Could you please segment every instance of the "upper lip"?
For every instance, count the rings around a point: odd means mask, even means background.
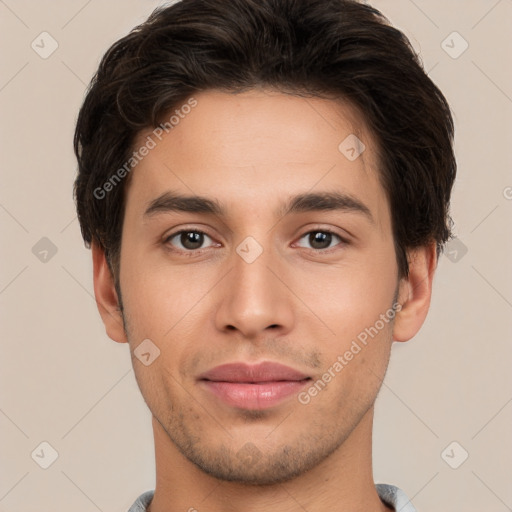
[[[222,382],[229,382],[252,383],[278,381],[301,381],[310,377],[292,368],[276,362],[267,361],[258,364],[236,363],[231,363],[220,365],[209,370],[199,376],[199,380],[204,380]]]

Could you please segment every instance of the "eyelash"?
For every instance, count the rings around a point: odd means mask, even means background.
[[[348,245],[348,241],[335,232],[329,229],[325,229],[314,229],[307,232],[300,236],[299,241],[308,236],[314,233],[319,233],[328,234],[338,238],[340,242],[332,247],[329,247],[325,249],[302,248],[315,253],[329,253],[339,245]],[[167,246],[171,247],[171,240],[185,233],[193,233],[203,235],[213,240],[206,232],[194,229],[182,229],[171,234],[164,238],[163,243]],[[208,249],[209,247],[197,249],[177,249],[173,247],[170,250],[189,256],[194,256]]]

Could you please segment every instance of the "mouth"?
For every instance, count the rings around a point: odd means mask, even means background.
[[[282,364],[268,361],[254,365],[243,363],[234,363],[222,365],[214,368],[199,376],[198,381],[203,388],[229,406],[249,410],[260,410],[276,406],[287,398],[298,393],[312,380],[310,376]]]

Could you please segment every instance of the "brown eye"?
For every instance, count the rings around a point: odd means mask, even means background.
[[[322,250],[330,248],[344,241],[336,234],[329,231],[321,230],[317,231],[312,231],[302,236],[300,240],[298,245],[302,247],[310,248],[314,250]],[[333,242],[337,242],[334,245]]]
[[[309,241],[313,249],[324,249],[329,247],[331,243],[332,239],[332,235],[329,233],[319,232],[309,233]]]
[[[181,233],[180,238],[180,242],[184,248],[192,250],[197,249],[201,247],[204,241],[204,236],[202,233],[194,232],[184,232],[186,233]]]
[[[178,232],[171,235],[166,239],[166,243],[167,243],[179,249],[179,250],[190,251],[201,249],[207,238],[211,243],[211,238],[203,232],[191,230],[185,230]]]

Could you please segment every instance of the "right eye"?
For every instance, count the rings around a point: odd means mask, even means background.
[[[206,233],[196,230],[187,229],[170,234],[164,241],[164,243],[178,248],[179,251],[189,252],[202,249],[206,239],[213,241]],[[214,245],[211,243],[208,247]]]

